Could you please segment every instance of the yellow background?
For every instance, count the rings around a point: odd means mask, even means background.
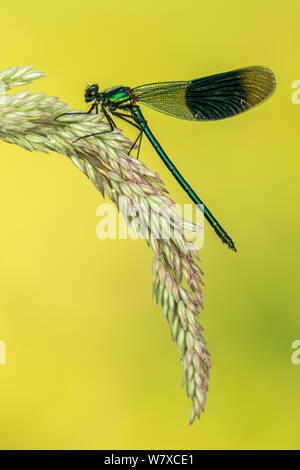
[[[0,339],[7,344],[7,365],[0,365],[0,448],[104,448],[116,449],[299,448],[300,388],[300,367],[291,363],[291,343],[300,337],[299,278],[299,211],[300,105],[291,104],[292,82],[300,78],[299,0],[279,2],[255,0],[248,4],[230,0],[176,2],[169,0],[92,1],[16,1],[2,4],[0,24],[1,67],[30,64],[49,75],[31,86],[35,90],[58,96],[72,107],[85,110],[83,91],[86,83],[98,82],[101,89],[121,84],[132,87],[153,81],[186,80],[249,65],[267,65],[275,71],[278,86],[274,96],[261,107],[235,118],[213,123],[193,123],[177,120],[145,108],[144,112],[154,132],[170,156],[233,238],[238,248],[237,255],[223,246],[210,228],[206,225],[204,249],[200,251],[205,277],[205,310],[201,318],[214,362],[205,415],[191,427],[187,426],[190,404],[180,386],[181,368],[177,349],[171,340],[168,327],[151,298],[151,252],[142,241],[101,241],[96,238],[96,209],[102,199],[87,178],[63,156],[34,153],[0,142],[1,174],[1,202]],[[147,166],[159,172],[177,203],[189,203],[188,199],[171,177],[149,144],[144,141],[141,157]],[[134,135],[125,124],[126,135]]]

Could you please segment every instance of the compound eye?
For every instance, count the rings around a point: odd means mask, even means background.
[[[98,85],[96,84],[94,84],[90,86],[86,89],[85,95],[85,99],[87,103],[88,102],[95,100],[93,99],[96,99],[98,92]]]

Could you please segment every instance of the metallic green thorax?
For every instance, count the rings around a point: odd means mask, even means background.
[[[105,103],[111,104],[114,107],[120,109],[129,109],[132,105],[132,99],[130,95],[130,89],[126,87],[115,87],[105,91],[103,95],[104,100],[104,104]]]

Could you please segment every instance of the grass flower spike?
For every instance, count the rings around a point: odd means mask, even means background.
[[[24,67],[11,67],[0,72],[0,140],[20,146],[26,150],[43,152],[54,151],[66,156],[88,177],[103,197],[107,196],[117,207],[133,230],[141,234],[154,253],[153,266],[153,294],[162,308],[164,317],[168,322],[173,340],[177,343],[183,368],[182,385],[186,386],[187,395],[192,402],[189,424],[204,411],[208,384],[209,371],[211,367],[209,354],[199,321],[200,310],[203,306],[202,299],[202,273],[197,252],[185,238],[183,234],[183,228],[198,229],[175,214],[173,201],[168,197],[166,189],[159,176],[148,168],[140,161],[127,155],[132,144],[118,129],[89,138],[75,141],[78,137],[108,130],[109,126],[103,119],[103,115],[79,114],[58,116],[76,111],[69,108],[55,97],[23,90],[15,94],[5,94],[13,87],[26,85],[45,75],[26,66]],[[171,226],[170,237],[158,237],[167,225]]]

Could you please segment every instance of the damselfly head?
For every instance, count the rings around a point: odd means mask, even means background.
[[[87,87],[84,97],[85,97],[85,102],[90,102],[95,100],[98,96],[98,94],[99,88],[97,84],[93,84],[93,85]]]

